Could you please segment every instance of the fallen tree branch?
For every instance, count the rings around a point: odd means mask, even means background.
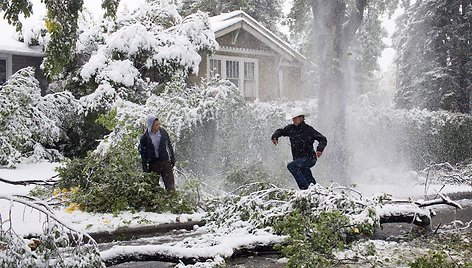
[[[77,230],[60,219],[54,214],[47,209],[44,208],[39,205],[36,204],[29,201],[18,198],[13,196],[5,195],[0,195],[0,199],[3,199],[8,201],[13,202],[19,203],[37,210],[38,211],[53,219],[65,228],[79,236],[84,236],[95,245],[97,244],[93,238],[88,234],[84,232]],[[40,205],[44,206],[44,203]]]
[[[0,177],[0,182],[2,182],[13,185],[21,185],[26,186],[32,184],[37,185],[48,186],[52,186],[56,184],[57,182],[58,181],[53,179],[59,176],[57,175],[45,180],[28,180],[14,181],[1,178]]]
[[[429,206],[445,204],[446,205],[452,206],[458,209],[462,209],[461,205],[456,202],[453,201],[448,197],[439,192],[436,193],[442,198],[426,201],[416,201],[415,204],[416,204],[420,207],[425,207]]]
[[[448,205],[456,208],[457,209],[462,209],[461,205],[453,201],[448,197],[438,192],[437,193],[441,198],[427,201],[398,200],[393,200],[376,210],[380,220],[380,224],[389,223],[396,223],[400,222],[407,223],[411,223],[423,227],[430,227],[431,221],[431,217],[435,215],[433,211],[425,209],[425,207],[437,205]]]
[[[210,247],[209,250],[211,252],[202,253],[198,256],[192,256],[186,253],[186,249],[181,249],[179,254],[172,246],[164,245],[150,245],[145,247],[141,246],[115,246],[111,249],[100,252],[102,262],[104,262],[106,266],[110,266],[133,261],[157,261],[177,263],[182,263],[186,265],[193,264],[200,262],[204,262],[209,259],[213,259],[217,256],[220,256],[224,258],[234,258],[242,256],[272,254],[279,251],[274,250],[274,245],[259,245],[242,248],[233,249],[230,255],[228,251],[227,255],[220,253],[221,254],[216,253],[214,249]]]

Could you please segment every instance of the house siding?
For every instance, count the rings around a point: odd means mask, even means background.
[[[236,30],[216,39],[221,48],[235,48],[235,51],[221,49],[213,54],[215,55],[237,57],[241,57],[253,59],[257,59],[259,64],[258,75],[259,79],[258,84],[259,99],[263,101],[274,100],[282,97],[293,100],[302,98],[300,93],[302,86],[300,75],[302,71],[301,67],[291,67],[281,66],[281,56],[243,29],[240,29],[238,34]],[[194,83],[199,83],[200,77],[206,77],[208,68],[207,63],[208,53],[202,53],[202,62],[200,63],[198,77],[194,76],[189,80]],[[283,79],[278,78],[282,72]],[[284,89],[280,91],[280,85]],[[234,37],[237,33],[237,38]]]
[[[39,81],[42,95],[44,95],[47,87],[48,86],[48,82],[46,78],[42,69],[40,68],[43,58],[41,57],[26,56],[20,55],[13,55],[12,58],[12,73],[14,73],[23,68],[31,66],[35,68],[35,78]]]

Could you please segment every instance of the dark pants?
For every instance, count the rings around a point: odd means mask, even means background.
[[[166,189],[169,190],[175,190],[175,183],[174,178],[173,169],[172,165],[170,161],[155,161],[149,164],[149,170],[156,173],[160,175],[163,180]]]
[[[307,190],[310,183],[317,184],[311,172],[310,168],[314,166],[317,160],[316,157],[305,157],[303,158],[296,159],[289,163],[288,163],[287,167],[290,172],[294,177],[298,185],[301,190]]]

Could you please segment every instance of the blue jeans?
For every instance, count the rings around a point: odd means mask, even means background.
[[[287,168],[294,177],[298,185],[301,190],[306,190],[311,183],[316,184],[315,180],[310,169],[310,168],[314,166],[317,160],[317,157],[305,157],[303,158],[296,159],[291,162],[287,164]]]

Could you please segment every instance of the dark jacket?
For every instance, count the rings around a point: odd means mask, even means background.
[[[161,137],[158,150],[159,156],[160,157],[156,157],[155,153],[155,149],[149,134],[148,130],[141,136],[139,146],[139,153],[140,151],[143,166],[143,170],[147,171],[146,170],[148,164],[158,160],[165,161],[170,161],[174,166],[175,162],[175,158],[173,148],[168,134],[166,130],[160,127]]]
[[[323,151],[327,144],[327,139],[321,134],[312,127],[304,122],[303,122],[297,126],[293,124],[288,125],[281,129],[277,129],[272,136],[272,139],[277,139],[282,136],[286,136],[289,137],[293,159],[297,159],[305,157],[312,157],[315,155],[314,146],[314,140],[318,141],[318,145],[316,151]]]

